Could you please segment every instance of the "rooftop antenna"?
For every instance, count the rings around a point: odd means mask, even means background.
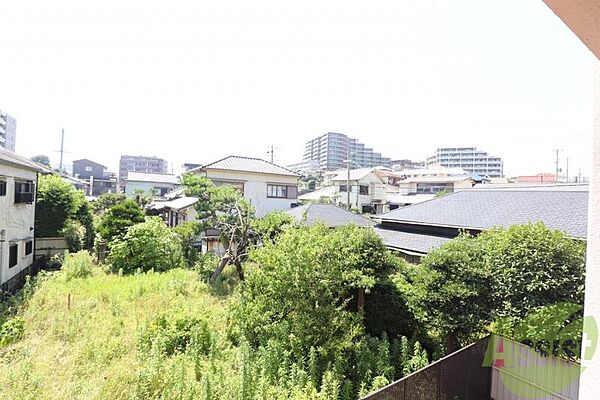
[[[559,165],[559,152],[563,150],[560,149],[556,149],[555,152],[556,156],[555,163],[555,183],[558,183],[559,179],[559,174],[560,170]]]

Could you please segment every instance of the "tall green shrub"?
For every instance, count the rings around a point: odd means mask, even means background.
[[[70,184],[60,177],[55,175],[40,175],[38,181],[35,220],[35,233],[37,237],[51,237],[60,236],[67,220],[74,217],[79,209],[85,201],[83,194],[74,189]]]
[[[144,222],[144,214],[142,210],[134,200],[129,199],[122,202],[116,203],[107,210],[101,219],[97,229],[102,238],[110,242],[117,238],[123,238],[129,227],[139,223]]]
[[[129,227],[123,238],[117,237],[111,242],[111,250],[108,261],[114,271],[121,270],[125,273],[131,273],[137,270],[146,271],[163,271],[182,266],[182,255],[181,246],[175,233],[158,217],[147,217],[146,221]]]

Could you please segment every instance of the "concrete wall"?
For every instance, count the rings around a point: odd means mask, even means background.
[[[30,240],[33,241],[34,231],[35,208],[34,204],[15,204],[15,177],[20,179],[33,181],[36,184],[36,173],[32,171],[2,164],[0,164],[0,179],[5,180],[7,184],[6,192],[6,196],[0,196],[0,284],[4,283],[32,264],[33,262],[33,251],[30,255],[25,255],[25,243]],[[9,269],[9,252],[11,244],[16,244],[18,247],[17,264]]]
[[[200,170],[197,174],[200,176],[204,176],[214,180],[221,180],[235,182],[242,182],[244,185],[244,198],[248,199],[256,210],[256,214],[259,218],[272,211],[284,211],[291,209],[291,204],[297,202],[297,197],[288,199],[272,198],[267,198],[267,188],[268,184],[274,184],[292,186],[297,186],[299,177],[278,175],[249,173],[240,171],[208,170],[205,172]]]

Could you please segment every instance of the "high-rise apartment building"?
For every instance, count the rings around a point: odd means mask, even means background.
[[[168,170],[168,161],[155,157],[122,155],[120,160],[119,169],[119,183],[123,188],[124,182],[127,178],[129,172],[162,173],[166,173]]]
[[[478,150],[474,147],[455,147],[453,148],[438,148],[433,156],[427,158],[427,163],[428,167],[439,165],[450,168],[460,168],[470,173],[479,175],[483,177],[503,177],[503,163],[500,157],[492,156],[486,152]]]
[[[316,159],[321,170],[337,170],[345,167],[346,163],[343,161],[349,158],[355,162],[353,168],[360,167],[373,167],[380,166],[391,167],[391,159],[383,156],[371,148],[367,147],[356,139],[348,137],[346,134],[329,132],[308,142],[307,142],[303,159],[304,162],[309,162]]]
[[[3,147],[13,152],[15,151],[16,131],[16,120],[6,113],[0,110],[0,147]]]

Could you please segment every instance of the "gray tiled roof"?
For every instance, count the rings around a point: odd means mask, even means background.
[[[129,171],[127,177],[127,181],[142,182],[160,183],[171,184],[179,184],[179,178],[175,175],[171,174],[159,173],[151,173],[141,172]]]
[[[338,227],[346,224],[353,223],[359,226],[370,227],[375,225],[375,223],[366,217],[348,211],[334,205],[310,203],[302,206],[296,207],[285,212],[292,216],[296,221],[300,222],[304,221],[307,225],[311,225],[319,221],[321,221],[331,228]],[[306,220],[304,220],[305,214],[306,216]]]
[[[27,169],[40,172],[42,169],[39,165],[32,161],[15,153],[1,147],[0,148],[0,163],[16,165],[17,166]]]
[[[189,172],[207,169],[213,169],[239,171],[250,172],[264,174],[269,174],[291,176],[295,176],[299,177],[300,175],[288,169],[264,160],[256,158],[236,156],[230,156],[206,165],[191,170]]]
[[[402,250],[406,250],[417,253],[425,254],[432,250],[440,247],[451,239],[447,238],[422,234],[410,233],[376,227],[375,232],[379,235],[386,246],[395,249]]]
[[[392,211],[378,216],[384,221],[399,222],[426,225],[481,229],[488,229],[494,227],[507,227],[511,225],[524,224],[531,222],[542,222],[550,228],[561,230],[571,237],[580,238],[586,238],[587,232],[587,214],[588,192],[579,190],[570,191],[562,190],[505,190],[465,190],[428,201]]]

